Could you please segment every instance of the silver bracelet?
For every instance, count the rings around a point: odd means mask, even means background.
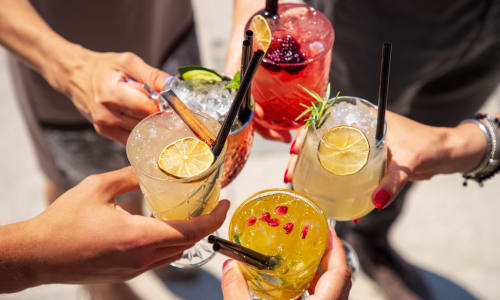
[[[467,180],[470,179],[477,181],[482,186],[483,181],[490,178],[500,171],[500,135],[498,131],[500,124],[498,118],[491,118],[484,114],[478,114],[475,118],[467,119],[460,123],[467,123],[471,122],[477,124],[484,134],[487,140],[487,148],[483,157],[479,165],[473,170],[463,174],[464,182],[464,186],[467,185]]]

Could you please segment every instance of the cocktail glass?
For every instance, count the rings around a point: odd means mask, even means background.
[[[259,270],[243,263],[239,263],[240,268],[254,297],[261,299],[295,299],[306,291],[316,272],[327,245],[328,239],[328,225],[325,216],[320,208],[313,201],[302,195],[289,190],[281,189],[271,189],[256,193],[241,204],[236,210],[232,217],[229,228],[229,240],[266,255],[279,256],[281,260],[280,266],[273,270]]]
[[[255,100],[262,108],[264,112],[264,117],[255,119],[262,126],[275,129],[296,129],[304,124],[305,119],[295,120],[304,109],[300,104],[310,105],[308,94],[298,86],[302,86],[317,93],[321,96],[325,96],[329,76],[332,48],[334,40],[334,30],[328,19],[319,11],[309,6],[302,4],[285,3],[279,5],[278,10],[279,17],[275,19],[267,18],[272,34],[272,42],[258,70],[252,83],[252,94]],[[255,14],[264,15],[263,10]],[[254,48],[258,46],[256,41],[254,38]]]
[[[188,220],[195,217],[210,213],[216,205],[220,192],[220,178],[227,145],[209,169],[196,176],[181,179],[165,174],[157,165],[158,158],[164,147],[179,139],[187,137],[195,137],[195,135],[176,113],[172,111],[163,111],[149,116],[141,121],[132,131],[128,139],[126,147],[127,156],[137,175],[142,193],[148,208],[156,218],[163,220]],[[201,266],[215,254],[207,241],[203,240],[184,252],[182,258],[171,265],[181,268],[192,268]],[[203,113],[196,113],[197,118],[210,130],[216,135],[221,126],[218,121]]]
[[[190,84],[182,80],[176,75],[168,78],[165,85],[164,90],[172,89],[188,108],[194,111],[198,111],[203,112],[222,122],[225,118],[233,99],[236,94],[235,90],[224,88],[229,82],[231,78],[227,77],[222,82],[216,83],[205,83],[203,86]],[[252,109],[250,114],[243,123],[236,121],[228,137],[228,143],[221,181],[221,186],[224,187],[234,180],[243,168],[248,158],[251,151],[253,140],[253,119],[254,113]]]
[[[295,169],[293,180],[294,190],[304,194],[316,201],[322,208],[329,219],[342,220],[351,220],[363,217],[375,208],[372,202],[372,194],[378,185],[385,172],[387,152],[384,139],[376,141],[375,136],[377,117],[377,107],[364,99],[346,96],[336,98],[334,103],[328,111],[331,115],[320,129],[309,127],[308,132],[300,153]],[[320,146],[330,147],[328,142],[323,139],[324,134],[332,128],[344,125],[359,129],[367,139],[369,144],[369,153],[366,163],[356,173],[347,175],[337,175],[324,168],[320,161]]]

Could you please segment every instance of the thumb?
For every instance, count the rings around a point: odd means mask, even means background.
[[[114,171],[96,175],[100,177],[98,181],[100,191],[107,196],[102,198],[107,202],[114,202],[114,197],[136,190],[140,187],[139,186],[135,171],[131,166]]]
[[[221,283],[222,290],[224,299],[228,300],[235,299],[251,299],[246,281],[237,264],[235,260],[227,260],[223,266],[223,275]]]
[[[156,91],[161,91],[165,85],[165,81],[170,75],[156,68],[152,67],[144,62],[141,58],[133,54],[130,54],[129,59],[127,59],[125,64],[121,65],[128,76],[137,81],[148,84],[150,87]]]
[[[387,172],[377,188],[372,195],[372,201],[375,207],[380,210],[385,208],[392,202],[402,189],[408,181],[409,175],[410,173],[408,168],[403,167],[399,165],[395,162],[391,161],[388,166]]]

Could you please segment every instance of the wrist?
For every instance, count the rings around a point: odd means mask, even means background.
[[[37,248],[41,246],[37,241],[36,235],[30,221],[26,221],[2,226],[0,226],[0,293],[5,292],[16,292],[28,288],[40,285],[42,282],[39,272],[36,256]]]
[[[74,74],[85,67],[90,61],[90,57],[94,52],[87,49],[79,45],[64,40],[60,40],[45,46],[47,50],[45,54],[47,58],[41,66],[41,72],[52,87],[70,97],[72,92],[71,90]],[[57,51],[53,51],[53,49],[58,49]]]
[[[481,129],[476,124],[470,123],[463,123],[453,128],[446,128],[446,138],[444,144],[448,151],[447,160],[443,162],[446,173],[461,173],[468,172],[478,167],[485,155],[487,146],[487,141],[485,136]]]

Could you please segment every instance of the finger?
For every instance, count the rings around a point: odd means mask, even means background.
[[[169,239],[170,245],[178,245],[195,243],[210,234],[214,232],[221,226],[225,219],[230,203],[228,200],[221,200],[216,207],[210,214],[194,218],[187,221],[167,221],[166,223],[176,230],[177,234],[172,238]]]
[[[287,183],[292,182],[293,178],[294,171],[298,157],[298,155],[292,154],[294,155],[290,155],[289,161],[284,176],[284,182]]]
[[[288,143],[290,142],[292,138],[290,132],[285,130],[280,130],[270,129],[265,127],[261,125],[256,121],[254,123],[254,127],[257,132],[264,138],[270,140],[280,141],[281,142]]]
[[[114,102],[110,104],[106,104],[111,108],[115,110],[118,110],[128,116],[138,119],[142,119],[158,111],[156,102],[147,96],[142,89],[138,89],[132,85],[128,83],[124,82],[120,82],[119,87],[116,91],[116,98],[120,100],[119,102]]]
[[[330,230],[330,235],[329,244],[327,252],[323,258],[321,263],[321,267],[324,272],[319,279],[315,287],[314,294],[314,299],[346,299],[351,286],[351,274],[347,262],[346,254],[342,242],[336,235],[332,228]]]
[[[392,202],[402,189],[408,181],[409,175],[410,173],[408,169],[400,167],[396,162],[392,161],[389,164],[386,175],[385,175],[377,188],[372,195],[372,201],[375,207],[380,210],[385,208]]]
[[[198,217],[191,220],[168,221],[164,222],[154,218],[139,216],[135,216],[137,221],[142,223],[141,225],[144,233],[143,236],[146,241],[154,241],[157,248],[178,246],[194,244],[206,236],[216,231],[223,223],[230,205],[228,200],[221,200],[215,208],[210,214]]]
[[[114,203],[114,197],[123,194],[139,189],[138,181],[134,169],[130,166],[115,171],[104,173],[99,175],[99,183],[101,191],[110,197],[102,197],[107,201],[105,202]]]
[[[307,134],[307,128],[306,126],[302,126],[298,131],[296,136],[291,146],[290,150],[290,154],[299,154],[306,136]]]
[[[161,261],[163,261],[170,258],[177,257],[180,255],[182,255],[184,251],[194,246],[196,244],[185,244],[187,245],[169,247],[157,248],[154,253],[151,261],[153,262],[149,265],[153,265]]]
[[[223,275],[221,283],[222,290],[224,299],[251,299],[249,292],[247,283],[237,264],[235,260],[227,260],[223,266]]]
[[[126,130],[118,126],[110,126],[94,125],[95,128],[97,132],[103,136],[107,137],[116,141],[124,145],[127,143],[128,135],[129,137],[130,131]]]
[[[142,120],[140,119],[134,118],[127,115],[118,110],[114,109],[111,109],[110,111],[116,119],[116,125],[121,128],[129,132],[133,130],[133,128]]]
[[[124,61],[121,66],[128,76],[139,82],[145,83],[149,85],[153,90],[157,91],[161,91],[165,84],[165,80],[170,75],[166,73],[145,63],[142,59],[137,56],[133,54],[127,53],[127,57],[124,58]]]

